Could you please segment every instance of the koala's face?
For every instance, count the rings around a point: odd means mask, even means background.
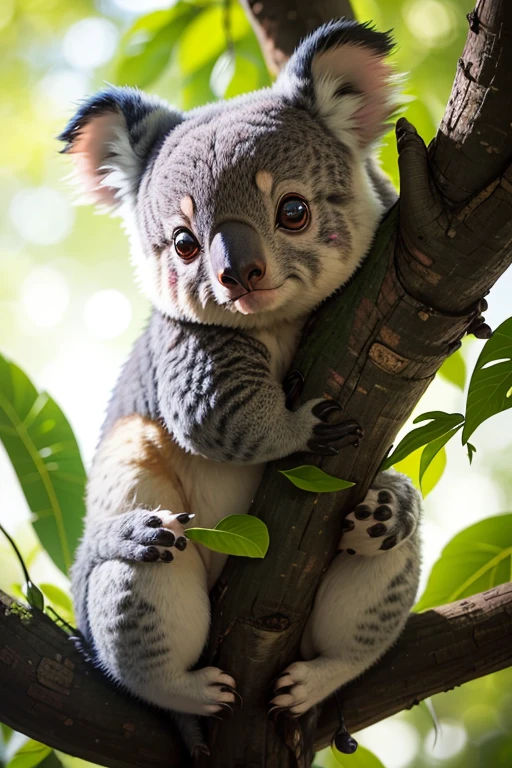
[[[271,89],[181,115],[148,98],[127,89],[107,92],[96,97],[107,101],[107,107],[96,104],[96,131],[87,105],[63,135],[89,183],[88,189],[108,205],[118,205],[131,239],[133,256],[143,287],[156,307],[171,317],[249,328],[302,317],[349,279],[368,249],[383,208],[366,172],[369,145],[382,130],[383,117],[389,113],[389,68],[382,61],[390,40],[360,25],[340,21],[320,29],[300,47],[276,85]],[[361,79],[361,70],[366,61],[368,72]],[[109,154],[97,148],[108,144]]]

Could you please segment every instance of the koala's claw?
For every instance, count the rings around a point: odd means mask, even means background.
[[[315,405],[312,409],[312,414],[321,419],[321,423],[317,424],[313,427],[313,435],[315,436],[308,441],[308,449],[315,453],[323,455],[335,455],[339,452],[338,447],[342,447],[349,445],[357,445],[363,435],[363,431],[358,422],[353,419],[350,419],[336,423],[331,423],[327,420],[331,414],[342,412],[342,406],[334,400],[323,400]],[[333,442],[339,443],[337,448],[329,444]]]
[[[302,391],[304,383],[304,378],[300,371],[295,369],[290,371],[283,381],[282,385],[286,396],[286,408],[292,410],[296,403]]]
[[[228,692],[232,693],[235,697],[236,698],[236,702],[235,703],[240,707],[244,706],[243,705],[243,699],[242,697],[235,688],[226,684],[224,684],[221,688],[222,693],[223,692]]]

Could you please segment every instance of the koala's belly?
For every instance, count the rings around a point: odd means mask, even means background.
[[[243,466],[217,462],[196,455],[188,454],[178,448],[180,455],[176,457],[176,470],[188,503],[188,510],[196,516],[191,525],[214,527],[222,518],[232,514],[244,514],[248,512],[264,471],[264,465],[249,465]],[[201,547],[201,553],[209,574],[209,586],[211,587],[218,577],[226,560],[226,556]]]

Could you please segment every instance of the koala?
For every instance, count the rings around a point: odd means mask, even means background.
[[[320,397],[288,409],[283,383],[309,313],[350,279],[367,253],[380,220],[397,196],[374,160],[375,146],[397,104],[396,82],[387,58],[393,44],[389,36],[363,24],[340,19],[323,26],[303,41],[271,88],[183,113],[134,89],[111,87],[84,102],[60,137],[74,163],[78,181],[88,200],[123,217],[137,277],[153,308],[149,323],[135,344],[114,391],[88,482],[85,530],[71,574],[78,625],[102,669],[137,697],[171,712],[211,715],[232,706],[237,698],[236,682],[227,669],[197,666],[207,640],[210,618],[209,591],[221,572],[226,558],[186,539],[187,524],[213,527],[224,516],[249,510],[266,462],[297,452],[330,455],[362,438],[358,423],[341,417],[338,403]],[[375,663],[398,638],[416,594],[420,559],[418,495],[404,476],[381,472],[362,503],[346,518],[338,553],[320,585],[302,640],[301,658],[280,673],[270,705],[299,716]]]

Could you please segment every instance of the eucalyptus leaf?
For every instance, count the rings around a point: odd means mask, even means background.
[[[215,551],[230,555],[258,558],[262,558],[266,555],[269,544],[269,536],[267,526],[260,519],[250,515],[231,515],[222,519],[213,529],[194,527],[186,529],[187,537]]]
[[[466,420],[462,436],[462,441],[465,445],[478,426],[491,417],[512,407],[512,399],[508,394],[512,386],[512,318],[509,318],[496,329],[490,339],[486,342],[478,359],[469,384],[466,407]]]
[[[227,5],[210,5],[199,12],[187,25],[181,33],[178,57],[180,68],[183,75],[187,76],[195,73],[208,63],[212,64],[229,45],[235,43],[250,33],[250,25],[244,11],[238,4],[230,3]]]
[[[160,76],[166,68],[188,25],[204,10],[204,6],[193,5],[185,2],[178,2],[168,11],[157,11],[139,19],[124,36],[121,42],[121,51],[117,59],[115,80],[122,85],[146,87]]]
[[[460,425],[447,432],[429,443],[425,446],[421,454],[419,473],[419,480],[421,487],[423,484],[423,479],[426,472],[439,452],[443,450],[447,442],[462,428],[462,423]]]
[[[443,378],[456,386],[462,390],[464,390],[466,380],[467,370],[466,364],[463,356],[461,350],[457,350],[447,358],[439,369],[438,374]]]
[[[289,479],[294,485],[302,490],[318,493],[333,492],[341,491],[353,486],[353,482],[348,481],[329,475],[319,468],[312,465],[303,465],[290,470],[283,470],[279,472]]]
[[[334,761],[333,768],[336,766],[341,766],[344,768],[384,768],[382,762],[378,759],[376,755],[369,750],[359,745],[356,751],[352,754],[344,754],[340,752],[333,747],[331,748]]]
[[[440,411],[433,411],[421,415],[416,418],[413,423],[418,423],[429,420],[429,423],[412,430],[402,439],[396,448],[384,461],[381,468],[383,470],[387,469],[406,458],[410,453],[423,446],[436,440],[460,425],[464,422],[464,416],[458,413],[450,414]]]
[[[49,395],[37,390],[23,371],[0,355],[0,437],[15,470],[30,509],[34,515],[33,526],[43,546],[59,568],[66,573],[70,565],[81,534],[84,514],[85,471],[74,434],[62,411]]]
[[[52,752],[52,748],[38,742],[32,739],[30,739],[19,748],[7,764],[6,768],[34,768],[38,765]]]
[[[467,597],[486,590],[509,580],[512,566],[512,514],[508,513],[483,520],[463,530],[448,543],[432,570],[425,591],[414,609],[420,611]]]

